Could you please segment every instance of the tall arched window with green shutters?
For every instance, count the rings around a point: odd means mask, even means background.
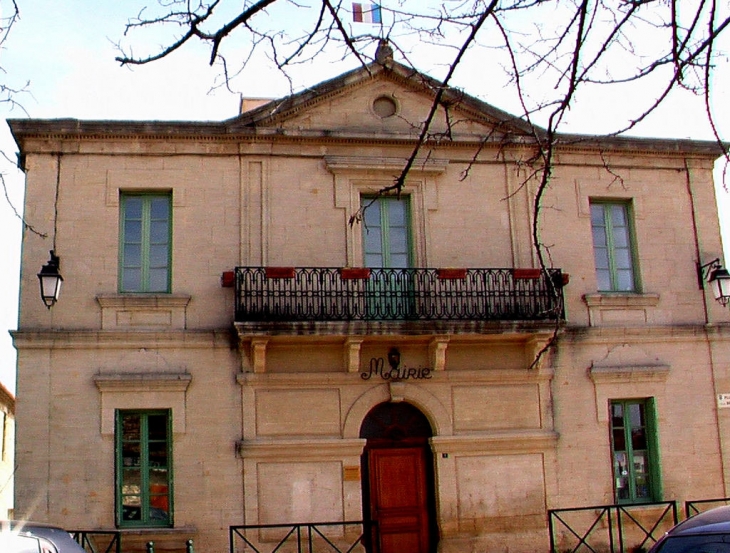
[[[164,527],[172,525],[172,503],[171,418],[169,410],[140,411],[132,410],[117,410],[115,438],[116,439],[117,523],[119,527]]]
[[[120,238],[120,257],[119,288],[121,292],[164,293],[170,292],[171,280],[171,194],[125,194],[121,195]]]

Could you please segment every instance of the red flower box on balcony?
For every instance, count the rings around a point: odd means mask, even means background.
[[[514,280],[515,279],[536,279],[540,278],[542,272],[541,269],[533,268],[526,268],[520,269],[516,268],[512,270]]]
[[[234,271],[224,271],[221,276],[221,287],[233,287],[235,283],[235,275]]]
[[[295,267],[265,267],[265,274],[266,278],[275,279],[285,279],[294,278],[295,274]]]
[[[340,277],[343,279],[366,279],[370,278],[371,271],[370,268],[339,268]]]
[[[463,268],[441,268],[437,270],[437,278],[442,279],[465,279],[466,275],[467,269]]]

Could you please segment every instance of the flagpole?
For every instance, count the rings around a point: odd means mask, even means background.
[[[382,39],[384,38],[384,34],[383,13],[382,6],[379,2],[378,7],[378,8],[380,15],[380,38]]]

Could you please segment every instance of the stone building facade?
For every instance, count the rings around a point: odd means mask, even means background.
[[[198,552],[227,552],[230,525],[375,520],[364,541],[375,551],[546,551],[548,542],[547,511],[552,508],[729,496],[728,410],[721,395],[730,393],[729,313],[698,280],[698,265],[723,256],[711,169],[721,150],[707,141],[561,136],[552,181],[541,200],[540,240],[549,247],[549,267],[541,269],[533,244],[535,138],[524,122],[457,91],[448,91],[429,142],[409,171],[401,195],[378,195],[401,172],[432,102],[434,82],[396,62],[359,68],[288,98],[264,103],[224,122],[10,120],[27,180],[25,217],[48,236],[24,233],[20,322],[13,339],[18,352],[16,514],[80,529],[121,529],[126,544],[151,540],[179,550],[192,537]],[[39,300],[36,274],[53,248],[64,282],[60,298],[50,310]]]

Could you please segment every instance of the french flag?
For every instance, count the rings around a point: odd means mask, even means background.
[[[362,3],[352,3],[353,21],[355,22],[379,24],[382,22],[381,17],[381,9],[378,4]]]

